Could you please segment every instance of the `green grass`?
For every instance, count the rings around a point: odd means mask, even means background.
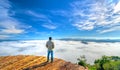
[[[104,66],[105,70],[120,70],[120,60],[118,61],[110,61],[109,63],[105,63]]]
[[[120,70],[120,57],[116,56],[104,56],[101,58],[96,60],[94,65],[87,64],[86,61],[81,61],[81,58],[78,63],[79,65],[87,66],[89,69],[90,70],[100,70],[101,69],[100,64],[102,63],[104,70]],[[85,59],[85,58],[84,57],[84,59]],[[80,63],[81,64],[79,64],[79,63]]]

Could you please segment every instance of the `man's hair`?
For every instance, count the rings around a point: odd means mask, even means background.
[[[49,37],[49,40],[52,40],[52,37]]]

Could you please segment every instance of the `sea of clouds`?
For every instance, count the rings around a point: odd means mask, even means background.
[[[58,40],[54,40],[55,46],[54,53],[54,57],[56,58],[60,58],[65,60],[68,61],[75,63],[77,62],[77,58],[78,58],[83,55],[85,55],[86,58],[88,63],[93,64],[95,59],[97,59],[104,55],[111,56],[120,56],[120,42],[87,42],[85,43],[81,41],[72,41]],[[24,40],[22,41],[6,41],[0,42],[0,56],[17,55],[31,55],[46,56],[47,54],[47,48],[45,46],[47,40]]]

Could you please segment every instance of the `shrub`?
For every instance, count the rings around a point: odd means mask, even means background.
[[[77,59],[78,61],[78,65],[84,66],[86,68],[87,63],[86,62],[85,56],[83,55],[84,56],[79,56],[81,57]]]

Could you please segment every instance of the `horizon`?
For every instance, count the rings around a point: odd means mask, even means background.
[[[91,39],[96,40],[94,39],[99,40],[107,40],[105,39],[114,40],[119,40],[120,38],[120,37],[59,37],[61,38],[56,37],[52,37],[54,39],[52,40],[65,39]],[[32,37],[34,38],[1,38],[0,40],[48,40],[49,37],[51,37],[51,36],[48,37],[44,37],[38,38]],[[3,37],[2,35],[1,37]]]
[[[19,39],[46,39],[50,36],[54,38],[53,39],[72,38],[84,38],[91,39],[89,38],[98,39],[120,39],[120,1],[118,0],[91,0],[93,1],[87,0],[60,0],[62,1],[56,0],[50,0],[52,1],[46,0],[0,0],[0,24],[0,40]]]
[[[120,41],[118,42],[101,42],[91,41],[93,42],[89,41],[88,42],[84,41],[78,41],[72,40],[68,41],[64,40],[54,40],[55,47],[54,50],[54,57],[56,58],[60,58],[70,62],[75,63],[77,62],[77,58],[78,58],[83,55],[85,55],[86,58],[88,63],[93,64],[95,59],[97,59],[103,56],[103,55],[110,56],[120,56],[120,50],[119,52],[120,48],[120,45],[119,47]],[[31,55],[46,56],[47,52],[47,49],[45,45],[46,45],[47,40],[23,40],[19,41],[6,41],[0,42],[1,50],[0,48],[1,53],[0,51],[0,56],[18,55]],[[69,55],[70,54],[72,55]]]
[[[81,42],[86,44],[90,42],[103,43],[114,43],[112,44],[116,43],[120,43],[120,39],[116,38],[118,39],[113,38],[115,39],[111,39],[105,38],[107,39],[103,38],[98,38],[100,39],[96,38],[92,39],[94,38],[62,38],[60,39],[52,39],[53,42],[58,41],[72,41]],[[7,40],[3,39],[5,40],[0,40],[0,43],[4,42],[8,42],[15,41],[13,42],[22,41],[35,41],[33,42],[40,41],[46,41],[50,39],[5,39]]]
[[[118,37],[111,37],[113,38],[107,37],[69,37],[57,38],[53,38],[52,36],[52,40],[67,40],[65,39],[74,40],[83,40],[81,39],[86,40],[120,40],[120,38]],[[43,38],[37,39],[36,38],[30,39],[31,38],[25,39],[20,39],[22,38],[18,39],[0,39],[1,40],[48,40],[49,36],[48,38],[45,38],[41,39]]]

